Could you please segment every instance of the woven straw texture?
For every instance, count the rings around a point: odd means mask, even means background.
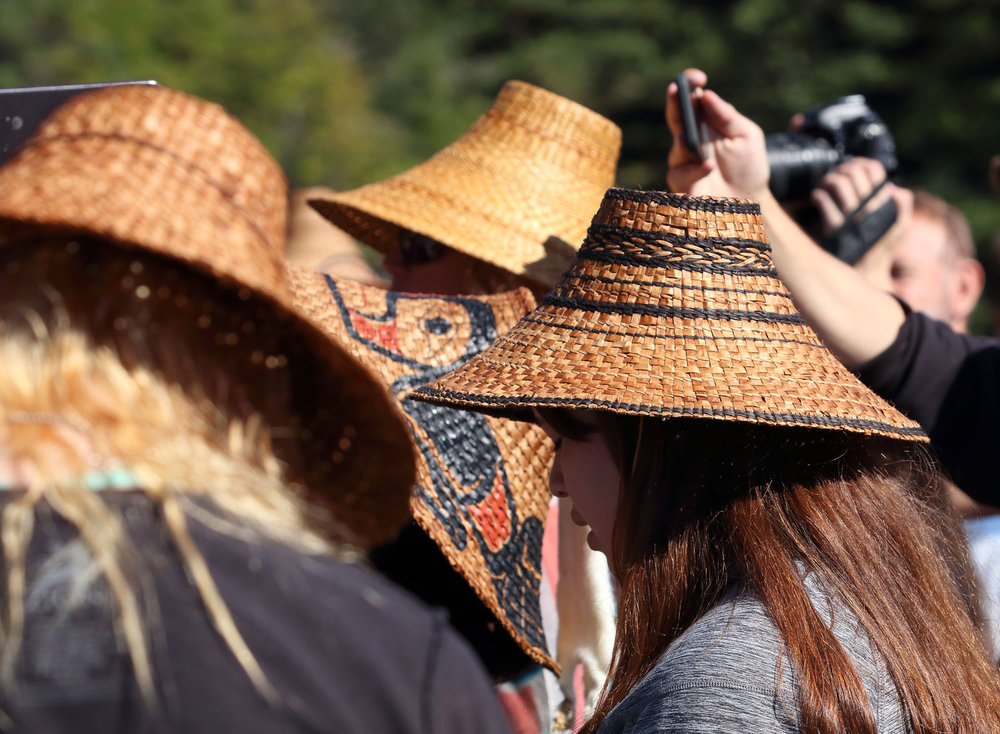
[[[460,138],[427,161],[387,180],[310,202],[323,215],[355,237],[387,254],[397,246],[399,227],[437,239],[452,248],[549,287],[568,266],[607,187],[613,186],[622,133],[612,122],[577,103],[520,81],[507,82],[488,111]]]
[[[414,518],[530,658],[555,670],[557,666],[547,652],[540,610],[541,542],[549,501],[547,483],[554,446],[536,426],[405,400],[414,389],[450,371],[484,349],[534,306],[534,299],[526,288],[498,296],[468,297],[420,296],[390,292],[296,268],[289,268],[294,295],[299,304],[380,378],[406,415],[418,457],[418,476],[412,500]]]
[[[394,537],[409,518],[407,498],[414,466],[405,460],[409,442],[399,415],[369,373],[304,317],[293,305],[284,274],[287,185],[279,167],[253,135],[218,106],[165,87],[123,85],[78,96],[56,111],[0,173],[0,244],[50,231],[95,236],[109,242],[109,257],[120,257],[123,249],[138,248],[163,255],[219,280],[221,287],[234,288],[247,303],[248,318],[264,317],[297,335],[295,354],[286,356],[300,376],[294,380],[300,430],[292,440],[310,452],[310,474],[302,478],[352,532],[348,540],[367,547]],[[390,465],[379,458],[385,451],[399,451],[400,461]]]
[[[653,416],[679,416],[835,429],[921,441],[927,440],[920,428],[870,391],[831,355],[796,311],[773,266],[757,204],[741,200],[678,196],[664,193],[609,189],[573,265],[537,308],[477,358],[420,391],[418,396],[440,403],[505,412],[538,406],[565,406]]]

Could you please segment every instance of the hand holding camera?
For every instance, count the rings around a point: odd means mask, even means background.
[[[765,135],[759,127],[710,90],[704,89],[708,77],[700,70],[688,69],[668,88],[667,121],[675,140],[669,156],[668,186],[675,191],[697,194],[745,197],[761,201],[772,195],[777,202],[799,208],[799,223],[829,251],[845,262],[854,264],[891,229],[897,218],[897,208],[888,191],[880,192],[886,177],[873,186],[858,187],[864,191],[864,200],[834,212],[832,204],[845,204],[848,197],[822,200],[826,208],[809,207],[810,198],[832,170],[847,161],[862,158],[870,159],[890,174],[898,167],[894,141],[883,121],[867,105],[862,95],[847,96],[832,104],[807,110],[795,132]],[[820,231],[820,224],[827,224],[826,231]]]
[[[804,113],[795,131],[787,133],[769,133],[765,137],[770,173],[770,189],[782,204],[806,200],[828,172],[847,160],[856,157],[869,158],[880,162],[890,177],[898,168],[895,142],[886,125],[876,113],[869,108],[863,95],[849,95],[829,104],[812,108]]]

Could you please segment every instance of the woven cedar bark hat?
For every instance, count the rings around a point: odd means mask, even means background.
[[[23,238],[53,233],[95,237],[108,244],[109,258],[130,247],[156,253],[219,281],[220,288],[234,289],[247,304],[248,318],[261,320],[272,332],[289,333],[287,362],[295,372],[293,406],[300,429],[287,441],[275,438],[275,449],[306,450],[309,475],[301,478],[351,532],[347,539],[366,547],[392,538],[408,520],[408,495],[414,472],[404,425],[377,382],[365,370],[294,307],[283,272],[288,188],[280,168],[253,135],[220,107],[165,87],[121,86],[78,96],[56,111],[0,173],[0,247]],[[392,464],[380,460],[390,450],[401,458]]]
[[[526,288],[498,296],[464,297],[424,296],[398,293],[334,278],[292,266],[289,271],[294,298],[306,312],[380,378],[406,416],[418,458],[417,481],[411,501],[414,518],[528,657],[557,671],[558,667],[548,653],[542,626],[540,599],[542,534],[549,503],[548,478],[554,447],[539,427],[404,399],[415,389],[457,367],[490,344],[536,304]]]
[[[425,162],[390,179],[310,202],[319,212],[353,236],[389,255],[396,248],[400,228],[426,235],[454,249],[548,287],[562,274],[585,234],[589,221],[607,187],[613,186],[622,133],[614,123],[575,102],[524,82],[508,81],[490,108],[463,136]]]
[[[742,200],[679,196],[663,193],[610,189],[606,195],[574,264],[537,308],[476,359],[419,391],[417,396],[437,403],[502,412],[545,406],[600,409],[625,414],[687,417],[833,429],[926,442],[919,427],[869,390],[833,357],[802,319],[774,269],[757,204]]]

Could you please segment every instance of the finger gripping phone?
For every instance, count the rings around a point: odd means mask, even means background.
[[[690,84],[686,76],[682,72],[675,79],[678,91],[678,98],[682,127],[682,136],[685,147],[701,161],[707,160],[700,129],[700,121],[692,95]]]

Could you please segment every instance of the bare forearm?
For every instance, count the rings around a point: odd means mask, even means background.
[[[782,208],[766,189],[757,193],[777,270],[791,293],[798,309],[835,355],[847,366],[856,367],[877,356],[892,344],[904,319],[904,312],[895,298],[870,283],[850,266],[831,255],[810,239]]]

